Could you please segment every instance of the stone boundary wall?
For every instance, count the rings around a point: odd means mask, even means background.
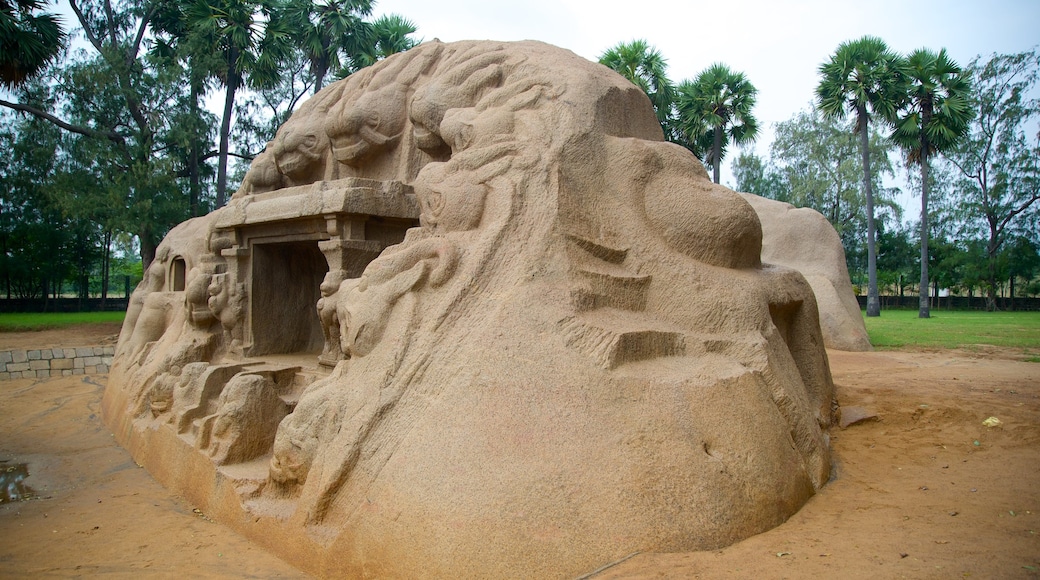
[[[0,381],[24,378],[46,378],[64,376],[107,373],[112,363],[115,346],[89,346],[87,347],[60,347],[37,349],[0,350]]]

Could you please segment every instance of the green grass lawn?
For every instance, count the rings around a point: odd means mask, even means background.
[[[122,323],[126,312],[113,312],[56,313],[0,313],[0,332],[18,332],[35,331],[61,328],[81,324],[114,322]]]
[[[934,309],[929,319],[919,319],[917,310],[883,310],[880,317],[866,317],[865,322],[871,341],[875,348],[890,349],[913,347],[938,348],[960,348],[971,349],[983,345],[1021,349],[1024,353],[1040,355],[1040,312],[1005,312],[949,311]]]

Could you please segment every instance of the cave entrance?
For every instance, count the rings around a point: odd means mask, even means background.
[[[328,264],[316,241],[294,241],[290,242],[254,244],[252,249],[251,296],[251,326],[252,344],[248,354],[252,356],[295,353],[319,354],[324,346],[323,332],[316,310],[316,303],[320,297],[320,286],[328,269]]]

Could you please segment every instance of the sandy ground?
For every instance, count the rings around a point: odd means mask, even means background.
[[[840,404],[874,411],[878,418],[831,431],[836,465],[833,480],[785,525],[719,551],[676,554],[638,554],[598,572],[594,578],[1040,578],[1040,363],[1025,362],[1019,353],[994,349],[987,351],[829,353]],[[302,573],[216,523],[156,483],[118,446],[96,416],[106,376],[0,381],[0,493],[26,493],[29,498],[0,502],[0,577],[303,577]],[[113,326],[79,331],[0,336],[0,348],[99,344],[119,330]],[[1001,424],[988,428],[982,422],[995,416]]]

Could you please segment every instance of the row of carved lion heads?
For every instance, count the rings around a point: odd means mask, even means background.
[[[409,165],[415,148],[426,154],[426,161],[444,161],[462,150],[514,133],[513,113],[536,103],[548,91],[546,83],[527,78],[508,81],[506,69],[508,55],[503,50],[471,50],[456,54],[445,50],[442,43],[429,43],[391,59],[373,71],[365,71],[326,88],[291,117],[252,164],[236,197],[344,177],[359,177],[410,181],[421,168]],[[436,76],[428,81],[428,73],[437,68]]]

